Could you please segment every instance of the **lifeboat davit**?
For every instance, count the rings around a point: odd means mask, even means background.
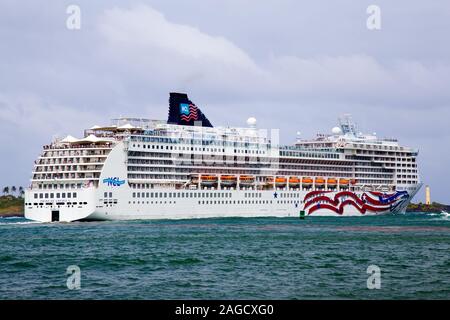
[[[199,176],[197,175],[191,175],[191,183],[197,184],[199,180]]]
[[[274,182],[274,178],[273,176],[269,176],[268,178],[267,176],[265,180],[266,184],[273,184]]]
[[[204,185],[212,185],[216,184],[218,180],[217,176],[213,175],[202,175],[201,178],[201,184]]]
[[[292,186],[299,186],[300,182],[300,179],[298,177],[292,176],[290,177],[289,178],[289,185]]]
[[[244,175],[239,177],[239,181],[240,185],[253,185],[255,181],[255,177],[253,176],[248,175]]]
[[[221,178],[221,184],[224,185],[235,185],[237,182],[237,177],[232,175],[222,175]]]

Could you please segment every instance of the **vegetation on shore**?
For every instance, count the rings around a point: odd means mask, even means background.
[[[23,216],[24,214],[24,200],[22,197],[18,197],[11,195],[7,195],[5,196],[0,196],[0,216]]]
[[[21,186],[17,188],[14,186],[6,186],[2,188],[3,196],[0,196],[0,216],[24,216],[24,188]]]
[[[421,203],[416,204],[412,203],[409,204],[406,211],[409,212],[420,212],[435,213],[439,213],[443,211],[450,212],[450,205],[446,205],[435,202],[433,202],[429,205],[428,205]]]

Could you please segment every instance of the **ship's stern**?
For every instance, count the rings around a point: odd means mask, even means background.
[[[95,211],[95,203],[96,187],[85,187],[78,189],[45,190],[39,189],[27,189],[25,192],[25,218],[31,220],[42,222],[70,222],[84,219],[90,215]]]

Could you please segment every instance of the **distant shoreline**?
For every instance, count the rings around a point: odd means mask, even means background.
[[[12,195],[8,195],[6,196],[0,196],[0,217],[24,217],[24,199],[21,197],[16,197]],[[446,205],[434,202],[430,205],[426,205],[422,203],[414,204],[416,203],[410,203],[406,211],[407,213],[414,212],[439,213],[443,211],[450,212],[450,205]]]

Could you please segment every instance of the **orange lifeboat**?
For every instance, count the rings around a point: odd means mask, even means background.
[[[350,184],[355,185],[357,182],[357,180],[355,179],[351,179],[350,182]]]
[[[327,181],[328,186],[332,187],[337,185],[337,179],[333,178],[328,178]]]
[[[347,179],[342,178],[339,180],[339,184],[342,186],[347,186],[349,184],[349,180]]]
[[[292,186],[298,186],[300,183],[300,179],[298,177],[292,176],[290,177],[289,178],[289,185]]]
[[[275,184],[278,186],[282,186],[286,185],[287,181],[288,180],[284,177],[276,177],[275,180]]]
[[[308,186],[312,184],[313,183],[313,179],[308,177],[304,178],[302,178],[302,183],[304,186]]]
[[[235,185],[237,182],[237,177],[232,175],[222,175],[221,178],[221,184],[224,185]]]
[[[321,177],[317,177],[315,180],[315,185],[317,186],[321,186],[325,184],[325,179]]]
[[[250,185],[254,184],[255,180],[255,177],[253,176],[247,175],[243,175],[239,177],[239,181],[241,185]]]
[[[218,180],[217,176],[213,175],[202,175],[201,178],[201,184],[204,185],[212,185],[216,184]]]

